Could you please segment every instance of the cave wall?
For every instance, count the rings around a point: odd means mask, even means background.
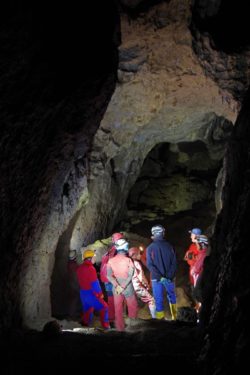
[[[234,122],[238,112],[240,98],[231,88],[233,79],[229,73],[224,88],[214,81],[215,77],[213,70],[210,75],[202,63],[201,54],[193,50],[195,43],[190,29],[192,0],[154,1],[120,1],[136,11],[132,14],[125,10],[121,11],[122,42],[119,51],[119,66],[117,71],[117,47],[119,43],[119,22],[114,2],[93,1],[70,7],[55,1],[48,9],[42,1],[25,5],[13,0],[7,8],[7,14],[1,13],[0,45],[2,50],[1,71],[1,83],[4,95],[1,104],[1,269],[1,327],[18,326],[33,319],[50,317],[50,282],[58,240],[71,222],[75,222],[69,246],[76,248],[110,234],[113,226],[124,212],[127,195],[138,176],[144,159],[150,150],[160,142],[190,142],[201,140],[207,143],[216,141],[217,131],[223,122]],[[238,66],[224,64],[228,57],[226,52],[223,57],[223,69],[234,71]],[[204,60],[211,60],[214,50],[209,48],[204,56]],[[242,93],[248,83],[245,70]],[[139,12],[135,7],[146,4]],[[247,55],[244,61],[248,64]]]
[[[228,123],[234,123],[237,113],[237,103],[228,91],[222,92],[219,87],[211,78],[207,77],[192,47],[192,35],[189,28],[191,17],[190,0],[173,0],[169,2],[157,2],[142,12],[133,17],[125,13],[121,13],[121,30],[122,42],[119,48],[118,82],[94,140],[92,149],[89,157],[90,175],[89,191],[91,191],[88,201],[81,211],[72,236],[75,249],[94,241],[93,234],[101,238],[111,234],[112,226],[121,219],[124,213],[128,193],[138,177],[144,160],[153,147],[162,142],[172,143],[202,141],[208,145],[216,145],[223,136]],[[223,95],[230,97],[228,101],[223,100]]]
[[[200,359],[203,364],[205,374],[230,374],[242,370],[244,365],[248,367],[248,357],[250,345],[249,304],[249,297],[250,293],[249,280],[250,269],[249,262],[249,233],[250,211],[250,133],[249,129],[250,119],[250,92],[248,92],[228,146],[225,161],[226,174],[223,192],[223,208],[218,218],[212,242],[212,253],[206,260],[205,264],[203,290],[204,306],[202,313],[202,323],[205,328],[205,340]]]
[[[237,4],[233,2],[225,0],[214,1],[206,0],[197,0],[193,2],[192,13],[193,13],[191,29],[194,37],[193,42],[194,50],[199,58],[200,62],[208,76],[213,78],[218,84],[221,89],[229,92],[236,99],[239,107],[245,95],[250,83],[250,29],[248,19],[247,3],[243,0],[238,1]],[[230,101],[229,95],[223,94],[223,100]]]
[[[3,21],[0,29],[1,51],[1,86],[2,90],[1,111],[1,240],[1,304],[1,327],[14,327],[35,317],[50,316],[50,279],[54,263],[54,254],[58,240],[72,218],[87,199],[87,155],[93,136],[97,129],[115,85],[117,66],[117,45],[119,41],[119,20],[116,6],[112,0],[107,3],[96,1],[79,3],[69,6],[57,1],[49,5],[41,1],[29,4],[12,1],[1,15]]]

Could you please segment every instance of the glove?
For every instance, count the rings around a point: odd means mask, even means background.
[[[168,284],[172,282],[172,280],[164,277],[161,277],[160,281],[162,284],[167,283]]]
[[[115,292],[118,296],[119,295],[123,292],[123,288],[119,285],[115,287]]]

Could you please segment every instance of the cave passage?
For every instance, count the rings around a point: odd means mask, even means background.
[[[188,267],[183,257],[190,243],[190,235],[188,231],[194,227],[199,227],[207,236],[211,235],[212,229],[216,216],[215,195],[220,193],[216,190],[216,180],[222,165],[221,156],[213,159],[211,155],[212,151],[204,142],[196,141],[194,142],[184,142],[173,144],[164,142],[156,145],[149,153],[144,161],[138,178],[130,191],[127,201],[127,212],[114,229],[114,231],[124,231],[134,233],[145,239],[144,245],[150,242],[150,230],[153,225],[159,223],[166,227],[166,237],[173,245],[176,251],[178,264],[176,283],[178,294],[178,302],[180,306],[192,303],[188,282]],[[70,319],[79,320],[81,308],[79,299],[77,282],[68,268],[68,255],[73,225],[72,223],[60,238],[55,255],[55,264],[52,276],[51,293],[52,316],[59,319]],[[146,308],[139,315],[147,318]],[[149,278],[148,269],[144,270]],[[100,264],[97,264],[97,272]]]

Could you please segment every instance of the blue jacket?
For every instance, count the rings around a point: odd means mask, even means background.
[[[159,280],[163,277],[173,280],[175,276],[177,264],[176,261],[176,255],[174,250],[171,244],[163,238],[161,239],[154,239],[152,243],[147,247],[147,266],[151,273],[151,280]]]

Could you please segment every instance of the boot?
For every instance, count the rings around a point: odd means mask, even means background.
[[[161,312],[156,311],[156,319],[160,319],[158,320],[164,319],[164,315],[165,317],[164,312],[165,311],[159,311]]]
[[[170,305],[170,309],[172,320],[176,320],[177,316],[177,308],[176,304],[171,304],[170,302],[169,307]]]

